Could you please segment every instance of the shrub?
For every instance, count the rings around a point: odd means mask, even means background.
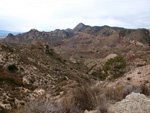
[[[129,77],[126,79],[129,81],[132,79]]]
[[[49,50],[49,45],[44,45],[46,46],[46,50]]]
[[[51,56],[55,55],[54,54],[53,51],[51,51],[47,50],[46,53],[47,54]]]
[[[50,100],[46,98],[41,97],[36,99],[32,101],[31,101],[26,105],[22,108],[17,109],[12,112],[15,113],[81,113],[81,111],[75,106],[73,106],[73,104],[69,99],[68,97],[68,100],[61,102],[63,101],[61,101],[57,103],[54,102],[54,100]]]
[[[8,68],[9,71],[14,71],[18,69],[15,64],[11,64],[13,65],[9,65]]]
[[[126,34],[126,29],[125,31],[124,29],[119,32],[119,37],[124,37]]]
[[[98,78],[103,81],[104,79],[105,81],[106,77],[105,75],[100,72],[102,71],[97,71],[99,72],[92,72],[92,74],[91,75]]]
[[[108,100],[112,100],[119,101],[123,99],[124,97],[124,91],[123,93],[124,86],[123,85],[119,85],[121,86],[117,86],[116,88],[109,87],[111,88],[106,88],[106,90],[105,94]]]
[[[86,110],[92,110],[96,109],[101,113],[107,113],[107,107],[104,100],[105,98],[101,96],[101,92],[104,92],[98,88],[100,87],[96,87],[92,88],[89,86],[83,86],[81,87],[76,87],[71,93],[64,97],[60,101],[56,102],[52,99],[50,100],[46,98],[43,96],[31,101],[27,104],[23,107],[25,108],[15,110],[13,113],[82,113]]]
[[[56,58],[56,59],[61,62],[63,62],[61,58],[59,57]]]
[[[117,56],[114,58],[112,58],[108,60],[105,64],[103,70],[104,68],[104,72],[107,74],[110,74],[114,76],[112,77],[117,77],[121,75],[123,72],[124,74],[124,70],[126,66],[126,62],[124,58],[121,56]]]
[[[64,60],[60,57],[58,57],[55,59],[62,63],[65,63],[67,61],[65,60]]]
[[[141,85],[141,93],[147,96],[149,96],[150,94],[150,90],[149,86],[143,85]]]
[[[0,113],[8,113],[6,110],[2,109],[1,111],[0,109]]]
[[[9,52],[14,52],[14,50],[13,49],[9,49]]]
[[[101,113],[105,112],[106,113],[107,109],[104,96],[101,95],[101,91],[102,92],[99,88],[100,87],[93,87],[93,88],[87,85],[87,86],[78,87],[73,90],[71,95],[70,95],[66,98],[64,98],[62,103],[64,110],[65,108],[66,113],[82,113],[86,110],[91,111],[89,110],[94,110],[96,109]],[[76,110],[76,112],[71,112],[75,110]]]
[[[76,88],[73,92],[73,99],[76,106],[82,110],[87,110],[85,109],[89,110],[93,110],[96,106],[95,103],[96,105],[96,100],[95,96],[90,89],[89,87],[89,89],[85,87],[78,87],[80,88]]]
[[[54,54],[54,50],[53,49],[49,49],[49,45],[46,45],[46,54],[47,54],[51,56],[55,55]]]

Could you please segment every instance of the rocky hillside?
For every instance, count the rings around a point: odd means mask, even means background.
[[[64,95],[68,92],[70,88],[77,86],[80,82],[85,81],[86,77],[88,80],[88,76],[87,76],[80,71],[78,65],[75,65],[68,61],[64,59],[54,52],[54,51],[46,42],[41,39],[37,39],[23,47],[18,46],[14,46],[3,43],[0,43],[0,97],[0,107],[4,109],[11,109],[16,106],[24,105],[27,101],[33,100],[44,93],[51,94],[47,97],[56,96],[58,98]],[[69,86],[66,85],[69,84]]]
[[[33,113],[49,112],[52,113],[80,113],[87,112],[91,110],[97,112],[107,113],[109,107],[113,106],[117,106],[116,102],[120,101],[132,92],[142,93],[150,97],[150,80],[149,82],[150,74],[149,68],[150,66],[150,32],[146,29],[128,29],[116,27],[102,26],[90,26],[80,23],[73,29],[59,30],[59,29],[49,32],[40,32],[36,29],[32,29],[28,32],[16,35],[10,34],[4,39],[0,41],[0,110],[3,111],[4,109],[8,110],[24,106],[24,112]]]
[[[148,30],[144,29],[139,29],[135,30],[131,29],[117,28],[105,26],[99,27],[98,26],[92,27],[81,27],[81,28],[77,26],[77,27],[75,27],[74,35],[68,39],[64,39],[62,44],[57,47],[56,48],[59,54],[66,56],[68,55],[68,57],[72,56],[76,58],[76,59],[80,59],[80,57],[89,58],[99,58],[99,57],[103,58],[110,54],[110,50],[112,53],[121,54],[128,52],[131,50],[135,50],[149,46],[150,40],[150,34]],[[75,30],[78,28],[79,30],[80,31]],[[69,53],[69,56],[68,54],[66,55],[66,53]]]

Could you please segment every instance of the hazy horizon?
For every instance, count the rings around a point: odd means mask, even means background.
[[[148,0],[131,0],[133,1],[127,0],[62,0],[64,1],[58,0],[21,0],[23,1],[17,0],[10,1],[8,0],[1,0],[0,3],[0,30],[5,30],[15,32],[24,32],[29,31],[29,30],[34,28],[40,31],[49,31],[57,29],[62,29],[73,28],[78,24],[82,22],[86,25],[95,26],[102,26],[104,25],[121,27],[134,29],[141,28],[145,28],[150,29],[150,6],[149,8],[150,1]]]

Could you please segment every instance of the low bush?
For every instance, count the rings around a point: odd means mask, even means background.
[[[70,111],[73,111],[74,109],[79,112],[75,112],[77,113],[82,113],[86,110],[95,110],[95,109],[99,110],[100,113],[104,113],[105,110],[105,113],[107,113],[107,108],[105,102],[105,97],[104,99],[102,95],[100,95],[101,91],[98,87],[96,88],[92,88],[88,86],[81,86],[83,87],[78,87],[73,90],[71,96],[69,98],[65,98],[63,101],[63,103],[66,103],[64,104],[63,105],[64,108],[67,108],[67,113],[73,113]]]
[[[54,54],[54,52],[52,51],[46,51],[46,55],[47,54],[51,56],[55,55]]]
[[[150,90],[149,86],[143,85],[139,86],[141,87],[141,93],[147,96],[150,96]]]
[[[3,109],[1,111],[0,109],[0,113],[7,113],[9,112]]]
[[[97,71],[99,72],[93,72],[91,75],[97,78],[98,78],[103,81],[104,79],[105,81],[106,77],[105,75],[100,72],[102,71]]]
[[[16,65],[14,64],[10,65],[6,68],[10,71],[14,71],[18,69]]]
[[[81,109],[82,110],[87,110],[85,109],[90,110],[91,110],[95,108],[96,106],[96,100],[95,96],[91,90],[90,91],[90,87],[89,89],[84,87],[80,87],[76,89],[73,91],[73,98],[75,105]]]

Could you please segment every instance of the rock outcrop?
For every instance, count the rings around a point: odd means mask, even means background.
[[[138,93],[133,93],[132,91],[132,93],[126,96],[126,98],[119,102],[118,102],[110,107],[109,111],[111,112],[109,113],[149,113],[150,111],[150,98],[149,98],[142,94]]]

